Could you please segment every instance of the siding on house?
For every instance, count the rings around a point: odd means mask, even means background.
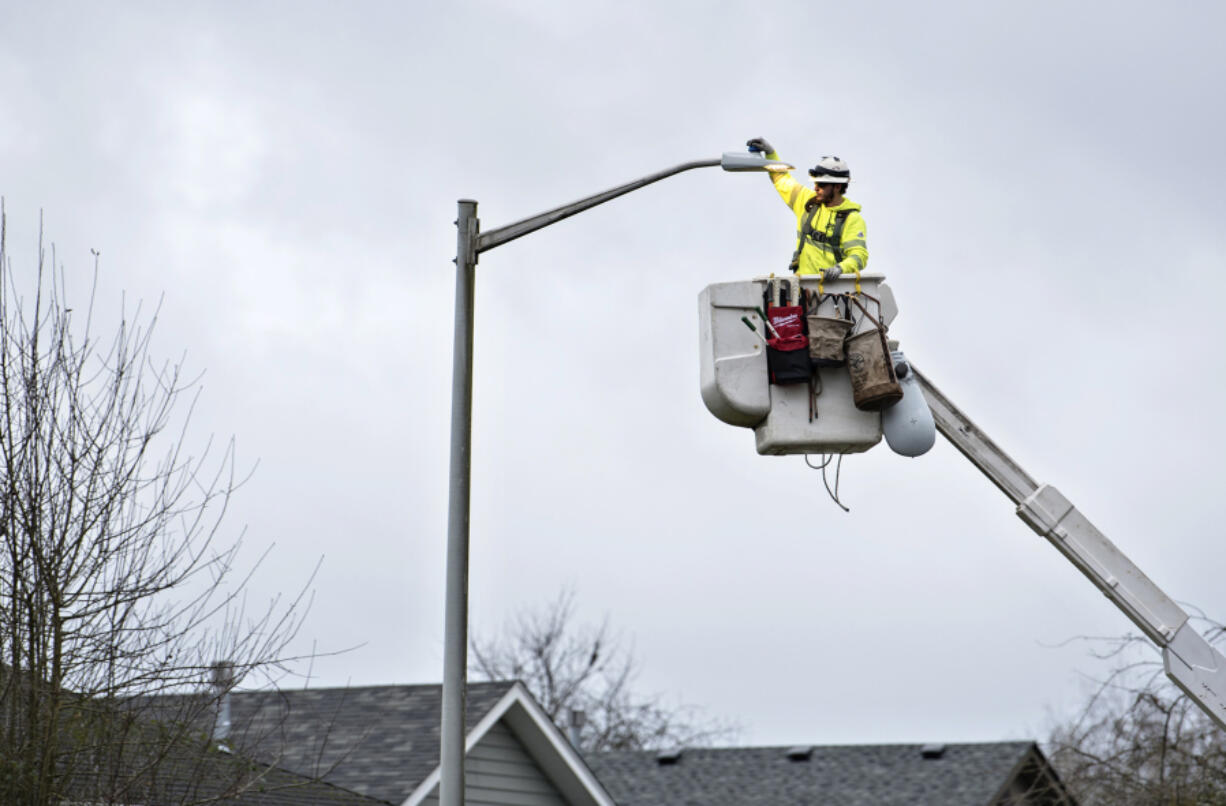
[[[512,732],[500,721],[494,725],[467,755],[465,767],[465,802],[474,806],[567,806],[566,802]],[[422,802],[423,806],[439,806],[437,784]]]

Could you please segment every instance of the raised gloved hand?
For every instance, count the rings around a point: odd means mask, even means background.
[[[774,148],[765,138],[754,138],[749,140],[746,144],[750,152],[759,153],[766,155],[775,154]]]
[[[823,270],[823,277],[824,281],[832,281],[842,276],[842,268],[837,264]]]

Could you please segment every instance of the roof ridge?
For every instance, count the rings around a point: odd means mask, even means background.
[[[1036,744],[1038,740],[997,740],[990,741],[955,742],[947,741],[924,741],[877,743],[813,743],[802,741],[783,744],[722,746],[708,746],[682,745],[687,752],[762,751],[784,750],[799,746],[812,746],[815,750],[824,749],[904,748],[917,748],[932,744],[941,744],[948,748],[963,747],[1000,747],[1013,745],[1024,746]],[[623,750],[609,750],[595,751],[591,754],[610,753],[637,753],[654,754],[659,752],[660,748],[653,749]]]
[[[263,688],[243,690],[235,689],[232,693],[238,696],[253,694],[287,694],[303,692],[354,691],[402,689],[441,690],[442,683],[385,683],[354,686],[332,686],[280,688]],[[506,681],[477,681],[467,683],[467,689],[478,687],[504,687],[508,689],[514,686],[517,681],[513,680]],[[190,694],[209,693],[202,691]]]

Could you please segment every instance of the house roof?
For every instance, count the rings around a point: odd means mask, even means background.
[[[381,806],[387,802],[351,791],[323,781],[314,781],[281,769],[270,768],[260,777],[259,782],[249,787],[241,794],[223,802],[237,806]]]
[[[685,749],[670,763],[661,763],[658,752],[616,751],[588,754],[587,762],[619,806],[807,806],[818,803],[828,806],[913,806],[920,804],[947,806],[988,806],[997,802],[1025,767],[1047,762],[1032,742],[949,744],[938,753],[938,747],[917,745],[872,745],[816,746],[806,755],[803,748],[780,747]],[[1058,798],[1023,802],[1072,803]]]
[[[157,781],[152,782],[149,794],[140,801],[147,803],[170,803],[203,802],[211,798],[219,798],[222,802],[236,806],[380,806],[386,802],[349,791],[323,781],[312,780],[285,770],[261,765],[243,759],[212,751],[176,764],[164,765],[158,772]]]
[[[208,730],[193,730],[193,722],[207,712],[208,697],[197,695],[135,698],[117,702],[69,694],[59,703],[54,786],[57,798],[64,803],[136,803],[154,805],[220,801],[237,806],[378,806],[385,802],[237,754],[208,737]],[[29,674],[10,675],[8,668],[0,664],[0,676],[18,680],[27,692]]]
[[[236,752],[387,802],[414,806],[429,798],[439,779],[441,685],[419,685],[334,689],[310,689],[276,692],[236,692],[231,695],[232,744]],[[520,682],[468,683],[466,715],[466,747],[470,752],[497,723],[506,727],[557,791],[573,806],[616,806],[582,759]]]
[[[323,778],[339,787],[382,800],[398,804],[439,765],[441,690],[439,685],[394,685],[386,686],[247,692],[234,692],[231,696],[231,719],[234,750],[304,775]],[[512,688],[513,682],[471,683],[467,686],[466,731],[471,731]]]
[[[111,766],[72,771],[63,786],[71,802],[89,803],[114,802],[152,804],[175,804],[216,800],[237,806],[378,806],[384,802],[282,769],[259,763],[227,751],[210,742],[204,743],[194,739],[161,737],[152,742],[144,742],[139,735],[129,734],[126,738],[130,744],[121,753],[115,753]]]
[[[496,723],[507,726],[571,806],[850,806],[992,806],[1025,791],[1027,798],[1016,803],[1068,806],[1074,803],[1033,741],[940,745],[869,745],[685,749],[671,756],[653,751],[610,751],[579,756],[520,682],[469,683],[466,716],[466,746],[470,751]],[[416,806],[430,799],[439,779],[440,685],[418,685],[233,693],[231,700],[234,750],[260,760],[396,806]]]

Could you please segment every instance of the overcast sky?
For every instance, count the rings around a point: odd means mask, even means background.
[[[1226,104],[1225,7],[1215,2],[1139,3],[499,2],[4,3],[0,40],[0,174],[14,271],[31,276],[41,210],[73,295],[88,294],[93,248],[101,252],[100,310],[164,297],[155,350],[205,372],[197,429],[237,440],[240,462],[260,465],[232,509],[229,536],[246,526],[250,553],[277,544],[253,586],[257,598],[294,589],[324,557],[301,647],[360,649],[313,664],[313,685],[433,682],[441,678],[456,199],[476,198],[485,230],[762,135],[801,167],[831,153],[847,159],[869,229],[870,269],[887,274],[901,310],[891,332],[928,376],[1036,479],[1055,484],[1172,597],[1226,620],[1219,460],[1226,440],[1224,368],[1216,325],[1226,285]],[[680,175],[481,256],[477,282],[471,589],[473,629],[489,635],[512,613],[574,589],[582,620],[610,619],[643,663],[639,687],[741,724],[745,744],[1041,739],[1051,719],[1082,702],[1085,676],[1104,671],[1072,637],[1121,634],[1132,626],[1092,585],[1016,517],[1009,502],[942,439],[927,457],[903,460],[882,446],[843,462],[841,512],[800,457],[758,457],[752,433],[714,420],[698,397],[697,296],[706,284],[783,270],[793,247],[794,220],[763,176],[703,170]]]

